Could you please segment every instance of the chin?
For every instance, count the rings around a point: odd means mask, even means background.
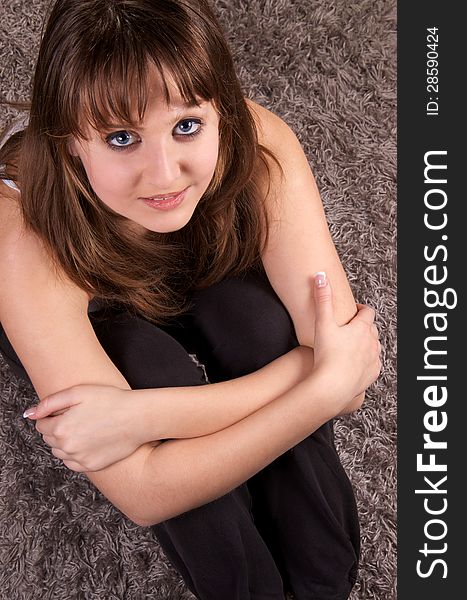
[[[194,209],[187,214],[186,211],[183,213],[176,214],[176,211],[170,214],[169,213],[162,215],[156,215],[155,218],[145,221],[145,223],[140,223],[146,230],[158,233],[169,233],[181,230],[183,228],[190,222],[194,212]]]

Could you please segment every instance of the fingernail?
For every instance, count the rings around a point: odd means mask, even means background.
[[[318,288],[325,287],[327,283],[326,273],[324,271],[320,271],[315,274],[315,281],[316,285]]]
[[[24,411],[26,412],[23,413],[23,417],[26,418],[34,417],[36,413],[36,409],[34,408],[30,408]]]

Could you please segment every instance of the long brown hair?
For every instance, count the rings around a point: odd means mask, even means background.
[[[258,264],[268,233],[267,214],[260,194],[259,173],[269,172],[266,156],[275,157],[259,143],[254,121],[246,104],[222,30],[207,0],[58,0],[52,7],[40,47],[34,79],[28,127],[0,152],[0,162],[7,165],[5,175],[19,182],[24,222],[45,241],[55,261],[79,287],[103,300],[132,308],[152,321],[160,323],[186,310],[190,290],[209,286],[229,275],[237,275]],[[213,178],[189,223],[178,231],[161,234],[149,231],[141,238],[133,234],[126,219],[110,210],[94,193],[78,158],[71,155],[68,148],[71,136],[84,138],[87,124],[102,130],[112,121],[133,125],[135,112],[142,120],[148,101],[150,64],[156,66],[164,82],[166,102],[170,99],[163,71],[171,73],[184,101],[212,100],[219,114],[219,158]],[[17,173],[10,155],[15,148],[19,149]]]

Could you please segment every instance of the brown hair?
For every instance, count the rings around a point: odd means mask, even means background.
[[[34,79],[28,128],[0,150],[0,163],[6,163],[5,175],[20,183],[22,211],[26,224],[45,241],[55,261],[80,288],[106,301],[130,307],[154,322],[161,322],[186,310],[189,290],[210,286],[229,275],[237,275],[258,264],[268,233],[267,215],[259,190],[258,175],[268,169],[266,154],[275,160],[273,154],[259,143],[254,121],[246,104],[222,30],[207,0],[58,0],[52,7],[40,47]],[[189,223],[178,231],[161,234],[149,231],[141,238],[133,235],[126,219],[107,208],[92,190],[80,161],[68,152],[70,136],[85,137],[85,125],[90,124],[97,129],[105,128],[110,121],[133,124],[135,111],[142,119],[148,100],[150,63],[156,66],[164,82],[166,102],[170,100],[164,69],[172,75],[185,101],[212,100],[219,114],[219,158],[213,178]],[[19,149],[18,173],[8,157],[15,149]]]

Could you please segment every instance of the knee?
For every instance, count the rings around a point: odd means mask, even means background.
[[[173,517],[155,526],[156,528],[162,525],[165,530],[174,534],[178,533],[195,537],[201,531],[214,537],[218,535],[232,540],[235,533],[252,527],[251,497],[246,484],[241,484],[239,487],[216,499]]]
[[[198,367],[188,353],[176,340],[156,326],[142,319],[126,313],[116,313],[102,320],[92,319],[95,332],[102,346],[112,361],[125,377],[132,388],[139,389],[155,387],[168,387],[201,385],[206,383],[202,369]]]
[[[207,362],[214,360],[218,368],[229,369],[233,362],[236,366],[236,372],[233,376],[238,376],[256,370],[289,351],[298,345],[292,321],[287,311],[267,280],[231,278],[202,291],[197,296],[194,311],[194,327],[205,343],[205,351],[208,355]]]

